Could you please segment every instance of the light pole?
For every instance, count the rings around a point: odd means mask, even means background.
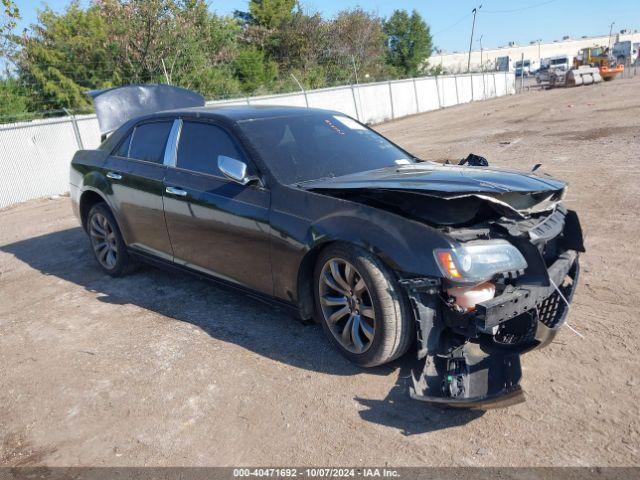
[[[609,42],[608,47],[609,51],[611,47],[611,42],[612,30],[615,23],[616,22],[612,22],[610,25]]]
[[[482,3],[480,5],[472,10],[473,15],[473,19],[471,35],[470,42],[468,60],[468,68],[467,70],[469,74],[470,72],[470,67],[471,55],[473,38],[475,26],[475,24],[477,12],[482,7]]]
[[[482,74],[483,88],[483,100],[486,99],[486,88],[484,72],[483,55],[483,50],[482,41],[483,35],[481,34],[479,39],[480,49],[480,65]]]
[[[541,65],[541,43],[542,39],[538,39],[537,41],[538,45],[538,69],[540,69]]]

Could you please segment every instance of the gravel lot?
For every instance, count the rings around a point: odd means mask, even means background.
[[[528,402],[507,409],[482,412],[443,411],[409,400],[407,390],[411,357],[389,366],[362,372],[331,350],[318,325],[306,325],[270,306],[193,278],[147,267],[125,279],[112,279],[102,274],[91,257],[88,242],[71,213],[68,198],[30,202],[0,212],[0,464],[11,465],[385,465],[640,465],[640,340],[638,311],[640,256],[638,252],[640,192],[640,79],[566,90],[542,91],[447,109],[380,125],[377,129],[425,159],[459,159],[471,152],[486,156],[493,165],[525,169],[542,162],[541,171],[570,181],[568,205],[578,210],[587,234],[587,253],[583,258],[583,273],[569,321],[585,338],[565,328],[550,347],[523,357],[523,383]]]

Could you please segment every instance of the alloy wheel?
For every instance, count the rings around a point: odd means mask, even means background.
[[[321,270],[319,282],[319,300],[324,319],[330,331],[341,346],[350,352],[360,354],[365,352],[370,348],[374,338],[376,325],[374,309],[370,292],[362,276],[353,265],[341,258],[331,258],[325,264]]]
[[[118,249],[115,230],[107,218],[102,213],[95,213],[91,218],[89,231],[92,244],[96,257],[102,266],[110,270],[114,268],[117,262],[118,256]]]

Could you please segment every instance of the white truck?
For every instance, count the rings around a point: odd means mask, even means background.
[[[537,83],[550,83],[551,73],[555,70],[566,72],[571,68],[572,60],[568,55],[560,55],[547,58],[543,58],[540,63],[540,67],[536,75],[536,79]]]

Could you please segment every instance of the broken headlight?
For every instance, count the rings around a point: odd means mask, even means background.
[[[445,277],[452,281],[462,283],[478,283],[492,278],[495,274],[514,271],[524,270],[528,264],[518,249],[505,240],[490,240],[486,241],[463,244],[452,249],[438,249],[434,250],[436,261]]]

